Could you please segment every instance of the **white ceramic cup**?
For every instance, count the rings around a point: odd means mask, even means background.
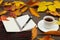
[[[46,16],[43,18],[44,24],[47,26],[44,28],[52,28],[49,26],[53,25],[53,23],[55,20],[55,18],[51,16]],[[48,19],[48,18],[52,19],[52,21],[48,21],[44,19]]]

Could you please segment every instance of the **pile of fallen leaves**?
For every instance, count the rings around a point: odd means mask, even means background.
[[[60,16],[60,12],[57,11],[57,9],[60,9],[60,1],[52,1],[54,2],[44,1],[34,0],[30,0],[27,2],[26,3],[22,1],[17,1],[9,2],[5,2],[2,0],[0,0],[0,6],[4,8],[2,9],[4,10],[0,11],[0,15],[3,16],[5,14],[9,15],[7,16],[13,17],[17,17],[22,15],[25,11],[29,10],[32,15],[38,17],[39,18],[40,17],[39,12],[47,12],[45,13],[50,14],[54,16]],[[37,9],[33,8],[37,6]],[[7,14],[7,13],[8,13],[9,14]]]
[[[3,7],[3,10],[2,11],[0,11],[1,18],[3,19],[3,16],[4,16],[4,20],[6,17],[10,16],[10,17],[14,17],[15,18],[15,17],[21,16],[25,11],[29,10],[33,16],[40,17],[40,15],[38,14],[38,12],[32,7],[38,5],[39,2],[38,1],[32,1],[32,0],[29,0],[30,1],[25,3],[21,1],[5,2],[3,0],[0,0],[0,6]],[[8,14],[6,15],[6,14]],[[9,15],[7,16],[7,15]]]

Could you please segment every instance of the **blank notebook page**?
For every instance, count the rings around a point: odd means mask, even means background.
[[[29,15],[23,15],[25,16],[17,17],[16,20],[20,26],[21,28],[25,25],[29,18]]]
[[[7,32],[20,32],[20,30],[14,19],[15,18],[10,17],[6,18],[10,21],[4,21],[2,20],[3,23]]]
[[[35,22],[31,19],[23,29],[22,31],[25,31],[30,30],[36,26]]]

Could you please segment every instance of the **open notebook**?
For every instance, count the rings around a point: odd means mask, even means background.
[[[26,31],[30,30],[36,26],[36,25],[33,20],[28,16],[30,15],[24,15],[19,17],[18,17],[14,19],[15,18],[10,17],[6,18],[10,21],[6,21],[2,20],[2,21],[7,32],[19,32]]]

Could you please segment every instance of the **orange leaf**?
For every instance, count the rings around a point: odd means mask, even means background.
[[[60,16],[60,14],[59,13],[55,11],[56,12],[48,11],[47,12],[47,13],[52,15],[55,16]]]
[[[48,32],[43,33],[45,34],[56,35],[60,35],[60,31],[50,31]]]
[[[23,7],[25,8],[22,8],[20,12],[23,13],[29,8],[27,7]]]
[[[2,17],[1,15],[1,20],[0,21],[4,20],[7,21],[8,21],[7,16],[3,15]]]
[[[15,14],[17,16],[21,15],[21,14],[20,10],[16,10],[11,12],[9,12]]]
[[[35,26],[32,30],[32,40],[34,40],[37,36],[37,28]]]
[[[26,4],[30,6],[40,1],[38,0],[29,0]]]
[[[40,17],[40,15],[38,14],[34,8],[29,8],[30,11],[33,16]]]
[[[47,36],[42,37],[44,38],[39,38],[39,40],[55,40],[49,36],[51,35],[47,35]]]

